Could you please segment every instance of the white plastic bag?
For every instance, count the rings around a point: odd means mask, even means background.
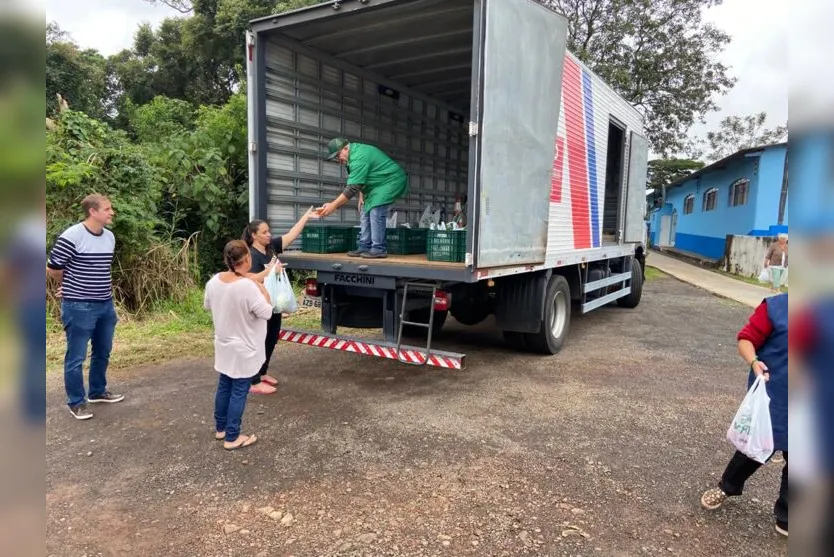
[[[765,463],[774,451],[774,442],[769,407],[770,399],[766,392],[764,376],[759,376],[750,387],[735,416],[727,432],[727,438],[741,453],[758,462]]]
[[[770,283],[771,281],[771,274],[770,269],[771,268],[767,267],[762,270],[762,271],[758,277],[759,282],[764,283]]]
[[[419,228],[429,228],[432,222],[432,216],[431,205],[427,205],[420,219],[419,224]]]
[[[398,212],[395,210],[386,220],[386,227],[389,228],[396,228],[397,226],[398,216]]]
[[[268,274],[264,281],[265,288],[269,294],[273,307],[273,313],[285,313],[290,314],[296,312],[298,308],[295,294],[288,276],[284,269],[280,273],[274,272]]]

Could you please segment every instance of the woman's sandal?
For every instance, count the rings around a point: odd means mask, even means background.
[[[224,442],[224,449],[229,450],[234,450],[240,448],[249,446],[253,444],[257,441],[257,437],[253,434],[254,435],[241,435],[233,442]]]
[[[261,381],[268,384],[269,385],[273,386],[277,386],[278,384],[278,380],[273,377],[269,375],[265,375],[261,377]]]
[[[224,440],[226,435],[225,432],[215,432],[215,439],[218,440]]]
[[[717,487],[708,490],[704,492],[701,498],[701,503],[702,507],[708,510],[715,510],[721,507],[728,497],[728,496],[724,491]]]

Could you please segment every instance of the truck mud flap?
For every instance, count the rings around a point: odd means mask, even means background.
[[[396,360],[401,360],[418,365],[426,365],[453,370],[463,370],[465,366],[465,354],[432,350],[427,359],[425,349],[408,346],[401,346],[398,357],[396,343],[390,343],[383,341],[336,336],[318,332],[314,333],[289,329],[282,329],[279,333],[279,340],[286,342],[290,342],[313,347],[354,353],[374,357]]]

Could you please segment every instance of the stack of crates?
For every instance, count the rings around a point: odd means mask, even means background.
[[[466,230],[428,230],[426,245],[427,259],[431,261],[435,261],[452,262],[456,263],[465,261],[466,245]]]
[[[414,229],[403,227],[398,228],[388,228],[386,231],[386,240],[388,253],[398,255],[422,254],[427,252],[427,235],[428,229]]]
[[[355,243],[356,230],[354,227],[344,226],[325,226],[308,226],[303,230],[302,237],[302,251],[309,253],[341,253],[346,252],[350,249],[351,243],[351,237],[353,237]]]

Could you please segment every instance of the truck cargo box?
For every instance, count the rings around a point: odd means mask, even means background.
[[[409,173],[410,194],[395,205],[400,222],[417,223],[427,204],[450,215],[456,200],[466,199],[466,252],[463,262],[429,262],[424,254],[393,256],[385,260],[357,261],[340,254],[306,254],[298,250],[284,256],[293,268],[465,282],[626,255],[643,239],[647,146],[640,114],[566,50],[567,22],[563,16],[531,0],[346,0],[330,2],[254,21],[248,39],[250,162],[250,210],[252,218],[264,218],[278,231],[288,229],[309,206],[329,201],[339,194],[346,179],[342,166],[324,160],[325,145],[334,135],[376,145],[396,159]],[[330,224],[358,225],[356,204],[346,205],[323,222]]]

